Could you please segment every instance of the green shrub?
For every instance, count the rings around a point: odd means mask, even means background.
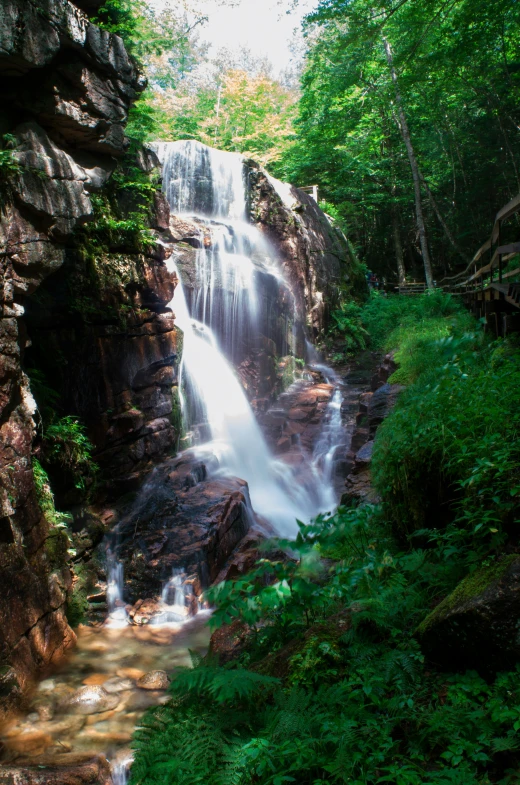
[[[85,427],[78,418],[68,414],[44,428],[42,450],[46,463],[50,465],[57,465],[71,477],[77,489],[85,490],[87,479],[91,479],[99,469],[92,458],[93,446],[85,433]]]
[[[347,354],[351,354],[358,351],[364,350],[367,346],[369,335],[362,322],[363,309],[355,302],[351,300],[342,304],[340,308],[333,311],[331,317],[331,326],[330,331],[334,337],[341,337],[345,344],[345,349]]]
[[[399,552],[379,510],[341,510],[334,516],[303,527],[297,541],[278,544],[290,548],[295,560],[285,565],[264,559],[252,576],[219,587],[211,595],[217,605],[214,623],[219,624],[236,617],[253,624],[263,620],[241,662],[219,668],[214,661],[196,661],[194,670],[173,675],[171,702],[146,714],[134,740],[136,756],[131,775],[131,785],[222,785],[237,784],[274,785],[291,782],[303,785],[389,783],[404,785],[519,784],[517,731],[520,727],[519,672],[503,673],[489,683],[476,674],[440,674],[426,666],[413,634],[418,621],[427,614],[432,597],[451,586],[455,576],[444,554],[433,549]],[[350,625],[336,629],[331,611],[339,606],[350,612]],[[288,670],[276,684],[276,667],[289,644]]]

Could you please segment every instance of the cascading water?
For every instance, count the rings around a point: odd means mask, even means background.
[[[112,549],[107,549],[106,559],[107,561],[107,594],[108,616],[108,623],[112,626],[116,626],[125,625],[127,621],[127,613],[124,605],[123,596],[123,566],[121,562],[117,561]]]
[[[186,375],[190,396],[195,397],[198,409],[204,412],[212,437],[211,447],[217,456],[222,471],[245,479],[248,483],[253,509],[272,523],[281,534],[288,535],[296,532],[296,518],[304,519],[314,512],[316,503],[306,490],[296,485],[290,468],[273,459],[244,392],[232,368],[218,348],[214,334],[208,327],[192,319],[189,313],[181,282],[179,282],[173,299],[170,305],[176,317],[176,324],[184,333],[181,379]],[[179,273],[172,258],[168,263],[169,268]]]
[[[162,592],[160,613],[152,620],[154,625],[174,624],[186,621],[189,617],[194,615],[198,607],[195,610],[193,600],[194,598],[192,585],[186,581],[186,573],[181,569],[175,569],[171,577],[164,586]]]
[[[174,256],[167,262],[169,269],[177,273],[179,282],[170,306],[184,335],[181,376],[186,386],[189,405],[184,406],[189,427],[200,417],[207,423],[211,437],[211,448],[217,455],[221,471],[248,481],[253,510],[271,522],[280,535],[289,536],[297,532],[296,519],[307,520],[319,513],[334,507],[327,460],[314,456],[307,484],[300,483],[291,468],[271,455],[243,389],[230,363],[241,356],[238,341],[246,345],[265,327],[259,320],[259,276],[271,276],[273,286],[278,286],[282,276],[263,237],[257,228],[246,222],[246,196],[242,156],[211,149],[197,142],[158,143],[156,150],[163,165],[164,189],[173,213],[197,217],[201,227],[201,244],[196,265],[197,285],[191,301],[187,302],[180,269]],[[336,434],[335,419],[330,416],[327,453],[332,450],[332,433]],[[294,320],[289,341],[294,342]]]

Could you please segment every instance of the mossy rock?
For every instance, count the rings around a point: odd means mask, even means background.
[[[442,666],[452,668],[474,668],[483,671],[510,667],[520,659],[520,556],[513,554],[475,572],[468,576],[425,618],[416,631],[422,650],[430,660]]]

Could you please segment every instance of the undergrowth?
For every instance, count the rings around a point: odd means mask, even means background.
[[[247,576],[215,586],[207,595],[214,606],[212,626],[234,625],[230,631],[243,636],[239,656],[222,666],[214,655],[194,659],[192,669],[179,669],[173,676],[170,702],[147,712],[134,738],[135,756],[130,785],[280,785],[291,782],[306,785],[377,785],[520,785],[520,674],[518,669],[502,672],[443,672],[425,660],[416,632],[421,623],[477,566],[486,565],[488,570],[518,543],[518,417],[515,404],[519,381],[519,353],[513,341],[493,340],[447,296],[437,293],[418,298],[373,298],[357,316],[377,350],[395,350],[399,366],[394,380],[406,385],[395,408],[377,432],[374,453],[374,475],[383,502],[376,507],[341,508],[333,515],[302,525],[295,541],[276,541],[274,553],[286,552],[286,559],[270,557],[268,551]]]
[[[277,563],[264,558],[249,577],[219,586],[210,594],[216,608],[212,623],[216,626],[239,618],[251,626],[249,644],[240,661],[220,667],[214,659],[194,660],[194,669],[179,669],[173,677],[170,703],[147,712],[135,738],[136,759],[132,769],[131,785],[226,785],[244,783],[324,785],[330,783],[424,785],[518,783],[516,731],[520,728],[519,672],[502,673],[489,683],[476,673],[441,674],[428,667],[413,634],[419,620],[427,614],[432,598],[450,589],[456,582],[455,565],[434,549],[399,550],[389,533],[379,509],[341,510],[331,518],[320,518],[312,526],[302,526],[297,541],[280,543],[291,550],[293,561]]]

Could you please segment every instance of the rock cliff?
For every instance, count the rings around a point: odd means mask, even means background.
[[[110,501],[139,486],[152,465],[176,452],[179,435],[177,368],[183,341],[168,306],[177,281],[164,264],[168,244],[193,267],[201,232],[180,220],[170,221],[169,208],[161,190],[159,161],[151,150],[129,149],[124,127],[132,104],[146,84],[120,39],[94,25],[87,16],[101,5],[95,0],[4,0],[0,8],[0,178],[0,254],[2,297],[0,332],[0,683],[5,712],[22,696],[37,673],[57,661],[75,640],[64,613],[71,580],[64,541],[57,536],[52,516],[43,513],[31,466],[41,440],[41,417],[33,397],[41,380],[50,389],[60,415],[78,416],[86,427],[99,466],[98,497]],[[300,311],[315,336],[323,329],[347,273],[348,248],[343,237],[329,223],[312,199],[302,192],[277,183],[253,162],[247,162],[251,217],[278,250]],[[179,543],[171,526],[175,505],[200,517],[185,532],[183,547],[194,556],[190,565],[196,571],[201,547],[212,580],[250,526],[246,510],[247,489],[237,481],[177,486],[169,461],[160,469],[171,481],[171,508],[141,532],[141,550],[156,559],[159,545],[164,563],[156,580],[177,563]],[[280,320],[279,344],[265,336],[238,370],[252,395],[272,396],[276,388],[276,358],[282,354],[292,303],[281,288],[271,319]],[[50,477],[60,508],[72,507],[82,499],[59,470]],[[141,594],[139,564],[132,560],[133,600]],[[305,352],[300,330],[298,354]],[[75,513],[81,527],[85,511]]]
[[[144,87],[144,81],[125,50],[121,40],[91,24],[87,16],[67,0],[6,0],[0,7],[0,98],[2,105],[0,128],[3,140],[0,228],[0,262],[2,273],[2,311],[0,325],[0,573],[0,654],[4,707],[7,711],[25,690],[36,672],[58,659],[75,638],[63,614],[71,572],[52,550],[51,522],[41,513],[32,472],[32,450],[35,431],[35,405],[24,369],[26,351],[31,341],[25,317],[26,301],[49,275],[68,264],[73,233],[94,216],[93,195],[103,187],[114,167],[114,157],[122,157],[126,147],[124,128],[132,102]]]

